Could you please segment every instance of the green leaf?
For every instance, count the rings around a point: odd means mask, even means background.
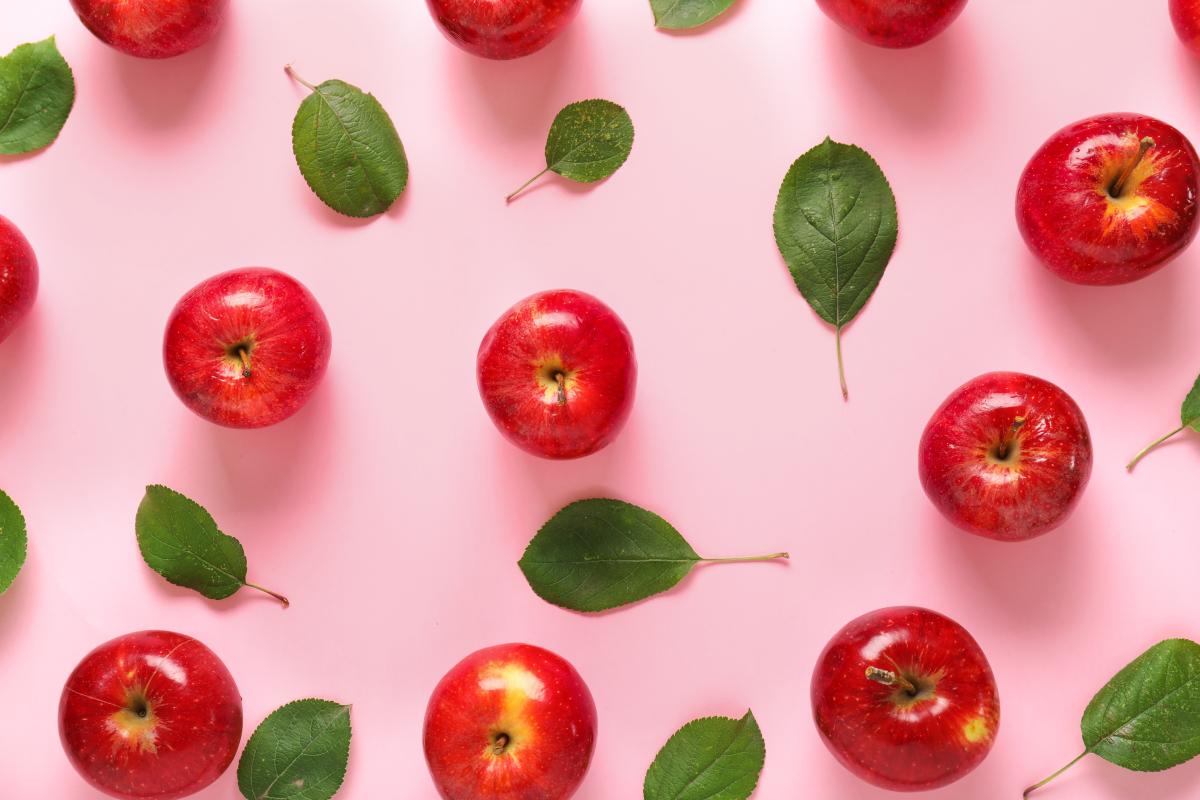
[[[545,149],[546,169],[536,175],[506,198],[510,202],[514,197],[547,172],[553,172],[576,182],[595,182],[610,176],[625,163],[631,152],[634,136],[633,122],[624,108],[608,100],[592,99],[570,104],[560,111],[551,125]]]
[[[536,594],[552,604],[575,611],[597,612],[636,602],[668,590],[687,576],[698,562],[760,561],[788,557],[784,552],[767,556],[725,559],[702,559],[671,525],[656,514],[631,504],[611,499],[589,499],[575,502],[562,509],[544,525],[530,543],[518,564]]]
[[[293,149],[300,171],[316,195],[335,211],[351,217],[364,218],[381,214],[388,210],[407,186],[409,170],[404,148],[392,120],[376,98],[341,80],[330,80],[316,86],[301,79],[288,67],[288,74],[313,91],[300,105],[293,124]]]
[[[58,50],[54,36],[40,42],[20,45],[0,61],[0,154],[6,155],[27,153],[46,147],[57,138],[69,115],[75,101],[75,83],[71,69]]]
[[[12,499],[4,492],[0,490],[0,594],[6,592],[10,587],[25,563],[27,551],[26,523],[21,511]]]
[[[894,251],[898,229],[895,198],[884,174],[870,155],[857,146],[841,144],[828,139],[797,159],[788,170],[780,188],[774,213],[774,231],[777,245],[800,292],[820,317],[835,328],[840,380],[844,397],[848,396],[841,357],[841,330],[857,316],[875,290]]]
[[[649,0],[654,15],[656,27],[669,30],[679,30],[695,28],[708,23],[729,9],[736,0]]]
[[[1163,443],[1189,428],[1200,432],[1200,377],[1198,377],[1192,388],[1183,401],[1180,413],[1181,423],[1179,427],[1155,440],[1145,447],[1125,466],[1130,473],[1144,457]]]
[[[208,598],[218,600],[230,597],[245,585],[273,596],[286,607],[289,603],[284,597],[247,581],[247,562],[242,546],[238,540],[221,532],[210,514],[201,506],[187,497],[164,486],[153,485],[148,487],[136,515],[135,527],[139,548],[146,563],[170,583],[194,590]]]
[[[350,706],[317,699],[294,701],[274,711],[257,728],[248,741],[237,769],[238,788],[247,800],[329,800],[339,791],[347,771],[351,735]]]
[[[765,745],[761,732],[752,712],[748,711],[741,720],[719,717],[704,718],[690,722],[673,735],[659,752],[646,775],[644,785],[644,800],[744,800],[752,795],[757,785],[765,760]]]

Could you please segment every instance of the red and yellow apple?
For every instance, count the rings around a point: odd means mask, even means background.
[[[27,315],[35,302],[39,280],[38,266],[35,254],[27,240],[16,226],[4,217],[0,215],[0,343],[8,337],[21,319]]]
[[[544,47],[568,25],[578,12],[582,0],[427,0],[428,8],[439,27],[449,40],[464,50],[475,55],[496,60],[512,59],[528,55]]]
[[[967,4],[967,0],[816,0],[822,10],[843,28],[865,42],[886,48],[908,48],[925,43],[945,30],[958,16]]]
[[[167,58],[183,54],[207,42],[216,32],[225,14],[229,0],[71,0],[74,9],[85,26],[100,40],[126,54],[143,58]]]

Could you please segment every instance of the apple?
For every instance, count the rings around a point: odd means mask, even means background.
[[[637,365],[630,333],[616,313],[592,295],[570,290],[540,292],[519,302],[500,317],[483,338],[477,357],[477,378],[483,402],[494,423],[509,440],[532,454],[554,459],[568,459],[590,455],[610,443],[625,424],[631,411],[637,378]]]
[[[843,28],[867,43],[888,48],[908,48],[925,43],[945,30],[958,16],[967,4],[967,0],[816,0],[822,10]]]
[[[275,424],[291,416],[303,406],[324,377],[330,356],[332,339],[328,321],[315,299],[302,284],[282,272],[265,268],[244,268],[226,272],[206,280],[188,292],[175,306],[167,324],[163,349],[165,369],[172,388],[189,408],[207,420],[227,427],[254,428]]]
[[[580,8],[581,0],[427,0],[428,9],[447,38],[464,50],[477,56],[499,60],[512,59],[528,55],[544,47],[570,23]]]
[[[596,705],[583,679],[566,660],[546,650],[525,644],[508,644],[483,649],[462,660],[439,682],[429,701],[424,726],[424,752],[434,783],[444,800],[566,800],[574,795],[586,775],[594,749],[597,728]]]
[[[1194,53],[1200,54],[1200,0],[1169,0],[1169,8],[1172,21],[1179,38]]]
[[[1198,159],[1192,144],[1176,129],[1154,118],[1136,114],[1105,114],[1077,122],[1055,133],[1033,156],[1021,176],[1015,204],[1019,228],[1031,251],[1052,271],[1070,282],[1093,285],[1110,285],[1130,282],[1151,274],[1181,252],[1196,237]]]
[[[0,216],[0,343],[8,337],[21,319],[30,311],[36,298],[39,280],[37,260],[29,243],[17,227],[5,217]]]
[[[915,607],[892,607],[871,612],[847,624],[828,643],[819,658],[812,677],[811,700],[816,727],[829,750],[851,773],[878,787],[899,791],[920,791],[941,788],[965,776],[983,761],[995,741],[1000,718],[998,690],[989,664],[979,645],[961,625],[937,612]]]
[[[231,675],[219,658],[203,644],[190,637],[166,631],[144,631],[115,638],[87,654],[65,682],[59,709],[59,734],[67,756],[80,775],[95,788],[113,797],[146,800],[168,800],[190,796],[214,782],[230,766],[240,744],[243,718],[241,698]]]
[[[226,12],[229,0],[70,0],[76,13],[87,28],[100,40],[122,52],[136,57],[158,59],[181,55],[209,41],[216,32]]]
[[[931,416],[919,445],[919,477],[927,495],[947,519],[967,532],[1002,541],[1021,541],[1040,536],[1064,522],[1078,502],[1091,474],[1093,455],[1088,427],[1081,411],[1072,398],[1056,385],[1036,377],[1012,372],[993,372],[977,377],[955,390]]]

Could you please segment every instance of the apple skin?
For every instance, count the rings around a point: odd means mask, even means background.
[[[637,365],[630,333],[615,312],[592,295],[570,290],[556,290],[536,294],[517,303],[492,326],[480,345],[477,361],[477,377],[483,403],[495,424],[509,440],[530,453],[552,459],[568,459],[590,455],[610,443],[624,426],[631,411],[636,387]],[[563,375],[562,393],[557,386],[557,375]]]
[[[968,0],[816,0],[824,13],[846,30],[867,43],[886,48],[909,48],[925,43],[945,30],[965,8]]]
[[[927,495],[947,519],[965,531],[1001,541],[1022,541],[1043,535],[1064,522],[1077,504],[1091,475],[1093,456],[1089,430],[1079,406],[1060,387],[1039,378],[1014,372],[995,372],[979,376],[955,390],[933,414],[924,431],[919,446],[919,476]]]
[[[1071,282],[1090,285],[1111,285],[1131,282],[1153,273],[1186,248],[1196,235],[1198,158],[1192,144],[1178,130],[1158,120],[1138,114],[1118,113],[1088,118],[1057,131],[1032,157],[1021,176],[1016,201],[1018,226],[1029,248],[1052,272]],[[1118,199],[1109,190],[1126,166],[1136,161],[1143,136],[1154,142],[1134,169]]]
[[[895,791],[923,791],[943,787],[965,776],[983,761],[993,746],[1000,720],[999,697],[993,673],[979,645],[961,625],[938,613],[918,607],[895,607],[873,611],[849,623],[833,637],[819,657],[811,683],[813,716],[822,739],[836,758],[856,776],[876,786]],[[916,695],[897,685],[887,685],[866,677],[871,668],[907,679]]]
[[[582,678],[566,660],[544,649],[524,644],[507,644],[483,649],[465,658],[440,680],[429,701],[423,735],[425,756],[436,787],[444,800],[566,800],[574,795],[588,771],[597,735],[597,718],[594,700]]]
[[[1171,20],[1180,39],[1192,53],[1200,54],[1200,0],[1170,0],[1169,5]]]
[[[167,324],[163,349],[165,370],[173,390],[188,407],[202,417],[225,427],[256,428],[275,424],[293,415],[304,405],[325,375],[333,342],[328,321],[312,294],[294,278],[273,269],[250,267],[222,273],[195,286],[176,305]],[[238,354],[244,349],[248,364]]]
[[[226,12],[229,0],[87,0],[70,0],[81,21],[100,40],[126,54],[140,58],[159,59],[178,56],[204,44],[215,35]]]
[[[37,259],[28,241],[14,224],[0,215],[0,342],[4,341],[12,332],[20,320],[30,311],[36,299],[39,282]]]
[[[241,696],[227,668],[211,650],[191,637],[164,631],[145,631],[122,636],[97,647],[82,660],[66,681],[60,702],[59,727],[62,745],[73,766],[90,785],[113,797],[146,800],[172,800],[197,793],[225,773],[239,749],[243,722]]]
[[[496,60],[504,60],[523,57],[543,48],[571,22],[580,8],[581,0],[427,0],[428,7],[439,27],[449,40],[473,55]]]

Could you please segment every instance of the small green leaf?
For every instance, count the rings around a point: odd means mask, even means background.
[[[404,148],[392,120],[376,98],[341,80],[330,80],[318,85],[307,83],[288,66],[289,74],[313,92],[301,103],[293,124],[293,149],[300,171],[315,194],[335,211],[351,217],[364,218],[384,214],[406,188],[409,170]]]
[[[287,607],[287,599],[262,587],[246,582],[247,562],[242,546],[238,540],[221,532],[210,514],[201,506],[187,497],[164,486],[153,485],[148,487],[136,515],[135,528],[140,551],[147,564],[170,583],[194,590],[208,598],[218,600],[230,597],[244,586],[256,589],[274,597]]]
[[[729,9],[736,0],[649,0],[654,15],[656,27],[669,30],[681,30],[695,28],[708,23]]]
[[[317,699],[294,701],[274,711],[257,728],[248,741],[237,769],[238,788],[247,800],[328,800],[337,793],[344,780],[348,765],[351,736],[350,706]]]
[[[70,114],[75,98],[75,84],[72,71],[58,49],[53,36],[40,42],[20,45],[0,61],[0,155],[23,154],[46,147],[56,139]]]
[[[1189,428],[1200,432],[1200,377],[1199,376],[1191,389],[1184,399],[1180,410],[1181,426],[1160,437],[1145,447],[1125,466],[1130,473],[1144,457],[1163,443]]]
[[[625,163],[631,152],[634,136],[633,122],[624,108],[608,100],[592,99],[570,104],[560,111],[551,125],[545,149],[546,169],[536,175],[507,197],[509,202],[542,175],[552,171],[568,179],[579,182],[595,182],[610,176]]]
[[[562,509],[545,524],[530,543],[518,565],[536,594],[552,604],[575,611],[597,612],[636,602],[671,589],[688,575],[698,562],[762,561],[788,557],[784,552],[754,558],[702,559],[671,525],[656,514],[631,504],[611,499],[589,499],[575,502]]]
[[[646,775],[644,785],[644,800],[744,800],[753,794],[765,762],[765,745],[761,732],[752,712],[748,711],[741,720],[720,717],[702,718],[689,723],[674,734],[659,752]]]
[[[840,382],[844,398],[848,396],[842,361],[841,329],[857,316],[875,290],[895,249],[898,227],[895,197],[885,176],[871,156],[857,146],[837,143],[828,138],[796,160],[788,171],[779,190],[774,215],[774,231],[777,245],[800,292],[820,317],[835,328]]]
[[[8,590],[24,565],[27,553],[27,540],[25,520],[19,508],[7,494],[0,490],[0,595]]]

